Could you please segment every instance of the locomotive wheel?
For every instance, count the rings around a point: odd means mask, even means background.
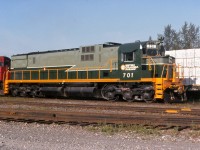
[[[32,92],[31,90],[30,96],[33,98],[37,97],[37,93],[34,89]]]
[[[151,103],[156,101],[153,97],[154,94],[153,93],[151,97],[145,95],[149,93],[143,93],[142,98],[143,96],[144,101],[147,103]],[[153,91],[152,90],[152,92],[153,92]]]
[[[143,100],[147,103],[151,103],[155,102],[155,99],[145,99]]]
[[[164,102],[167,103],[172,103],[172,102],[174,99],[172,92],[170,90],[166,90],[164,93]]]
[[[119,99],[119,95],[115,95],[113,96],[112,97],[113,93],[107,93],[106,96],[107,96],[106,100],[114,102],[112,101],[118,101]]]
[[[119,95],[114,94],[116,93],[115,89],[118,88],[114,85],[105,85],[101,90],[101,94],[103,98],[109,101],[115,101],[119,100]]]
[[[11,95],[14,97],[18,96],[18,90],[16,89],[11,89]]]
[[[133,94],[131,91],[125,91],[123,94],[123,99],[128,102],[133,102],[134,101]]]
[[[34,84],[31,88],[30,96],[33,98],[38,97],[38,93],[39,89],[38,91],[39,87],[35,85]]]
[[[27,95],[26,91],[21,91],[19,95],[22,97],[26,97]]]
[[[169,90],[168,90],[164,92],[164,102],[167,103],[179,103],[185,101],[184,96],[185,98],[185,94],[178,94],[173,92]]]
[[[134,102],[134,99],[124,99],[128,102]]]

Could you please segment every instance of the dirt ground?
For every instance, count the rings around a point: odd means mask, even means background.
[[[190,134],[190,130],[180,131],[182,132],[176,133],[169,131],[165,131],[161,134],[157,135],[156,134],[150,135],[140,134],[133,132],[120,132],[112,134],[108,134],[104,132],[95,131],[91,131],[84,127],[78,126],[63,125],[53,124],[47,125],[49,124],[28,123],[12,122],[8,122],[0,121],[0,149],[5,150],[54,150],[112,150],[170,150],[174,149],[179,150],[198,150],[200,146],[200,138],[199,134]]]

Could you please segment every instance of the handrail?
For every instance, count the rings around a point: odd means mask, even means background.
[[[150,65],[152,65],[149,63],[153,62],[153,64],[152,64],[154,68],[153,79],[155,76],[155,70],[156,72],[155,67],[155,61],[151,58],[153,57],[148,56],[146,57],[147,59],[148,64],[150,72],[152,69]]]
[[[24,73],[26,72],[30,73],[29,77],[31,81],[32,79],[32,73],[34,72],[38,72],[38,79],[36,80],[41,80],[41,71],[42,71],[46,72],[47,70],[47,80],[51,80],[50,77],[50,71],[55,71],[56,73],[56,79],[60,78],[59,77],[59,70],[65,71],[66,73],[66,79],[69,79],[69,72],[76,72],[76,76],[75,79],[79,79],[79,71],[85,70],[86,72],[86,78],[83,79],[88,79],[89,77],[89,73],[90,69],[96,69],[94,70],[98,71],[98,79],[102,78],[101,77],[101,69],[109,68],[109,64],[110,66],[110,72],[112,72],[112,62],[113,64],[114,60],[117,60],[117,58],[112,58],[108,60],[105,66],[97,67],[89,67],[73,68],[75,67],[69,68],[47,68],[49,69],[43,68],[35,70],[12,70],[8,72],[13,73],[13,79],[10,80],[15,80],[16,78],[16,73],[21,73],[22,81],[24,78]]]
[[[164,63],[161,75],[161,78],[163,78],[164,70],[167,65],[165,64]]]
[[[161,78],[163,78],[165,67],[167,67],[166,78],[169,78],[168,74],[169,76],[169,66],[170,66],[174,67],[172,69],[173,72],[171,73],[173,74],[172,79],[174,83],[175,81],[175,79],[178,78],[180,79],[181,78],[184,78],[183,74],[182,77],[180,77],[180,73],[179,75],[180,71],[180,65],[177,66],[176,64],[164,64],[163,67],[161,75]],[[175,71],[177,71],[176,69],[178,68],[178,71],[178,72]],[[178,73],[178,77],[177,74],[177,73]]]
[[[114,60],[117,60],[117,58],[112,58],[114,59],[110,59],[110,71],[111,73],[113,68],[112,67],[112,62],[113,64]]]
[[[100,66],[90,67],[86,66],[88,67],[83,67],[77,68],[73,67],[72,68],[68,68],[66,71],[68,70],[72,71],[76,71],[78,69],[80,70],[78,71],[82,70],[89,69],[87,70],[92,69],[97,69],[98,71],[99,67]],[[110,65],[110,71],[112,72],[113,67],[112,69],[111,66],[112,68],[112,64],[114,61],[113,60],[117,60],[117,58],[110,58],[106,63],[106,65],[100,67],[101,69],[109,67],[107,66]],[[118,61],[116,61],[116,62],[117,62]]]

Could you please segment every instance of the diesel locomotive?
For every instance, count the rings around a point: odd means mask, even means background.
[[[186,100],[184,87],[182,83],[182,78],[180,77],[179,66],[176,66],[174,57],[165,54],[165,50],[160,41],[135,41],[137,42],[124,44],[110,42],[102,44],[87,46],[82,46],[78,48],[57,50],[37,52],[13,55],[10,59],[6,57],[1,57],[0,62],[1,66],[0,73],[1,86],[3,93],[7,95],[17,96],[44,97],[87,97],[102,98],[111,101],[115,101],[121,99],[128,101],[144,101],[148,102],[157,101],[164,101],[169,102]]]

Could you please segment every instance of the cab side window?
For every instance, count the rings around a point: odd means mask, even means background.
[[[127,62],[133,62],[135,59],[134,52],[125,52],[127,53],[123,53],[122,56],[122,61]]]

